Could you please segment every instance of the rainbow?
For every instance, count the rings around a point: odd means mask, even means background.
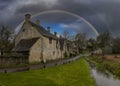
[[[66,11],[62,10],[51,10],[47,11],[44,11],[36,14],[32,16],[32,18],[43,14],[54,13],[63,13],[68,14],[77,18],[81,19],[82,20],[91,27],[91,29],[95,32],[96,36],[99,36],[99,33],[98,32],[92,24],[84,18],[79,15]],[[22,28],[22,25],[24,21],[19,24],[21,25],[18,25],[15,31],[16,31],[17,33],[20,28],[21,26]]]

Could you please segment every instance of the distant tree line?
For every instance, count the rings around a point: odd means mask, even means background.
[[[113,48],[113,53],[120,54],[120,37],[117,37],[113,39],[113,46],[112,44]]]
[[[116,38],[112,36],[112,35],[109,30],[107,30],[105,31],[99,35],[96,39],[90,38],[91,39],[87,39],[87,37],[85,33],[79,33],[72,35],[71,36],[70,32],[66,31],[63,32],[63,37],[70,40],[72,39],[73,42],[74,40],[75,45],[76,45],[79,52],[84,50],[85,49],[89,51],[93,51],[100,48],[101,49],[103,50],[103,53],[119,54],[120,52],[120,37],[116,37]]]
[[[113,37],[111,33],[110,33],[108,30],[104,32],[99,35],[95,41],[95,39],[91,39],[87,40],[91,43],[92,46],[89,46],[87,47],[92,49],[90,50],[96,50],[94,49],[101,48],[103,51],[106,47],[106,45],[108,49],[107,50],[107,51],[111,51],[110,50],[111,47],[112,51],[111,53],[115,54],[119,54],[120,52],[120,45],[119,47],[120,43],[120,38],[118,37],[114,38],[116,37]],[[109,46],[110,48],[108,48]]]

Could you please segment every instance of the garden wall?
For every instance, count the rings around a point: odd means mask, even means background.
[[[0,67],[3,67],[13,65],[17,65],[24,64],[28,64],[28,56],[26,55],[0,55]]]

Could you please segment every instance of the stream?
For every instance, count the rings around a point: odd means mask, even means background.
[[[120,86],[120,80],[113,78],[113,76],[112,75],[108,76],[107,75],[103,73],[98,71],[96,68],[92,68],[91,72],[93,77],[94,77],[95,81],[96,81],[96,85],[99,86]]]

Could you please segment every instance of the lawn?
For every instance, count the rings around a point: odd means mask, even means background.
[[[43,69],[37,70],[28,71],[24,72],[16,73],[0,74],[0,84],[1,84],[0,86],[29,86],[94,86],[95,83],[90,74],[90,69],[85,60],[84,59],[81,59],[77,60],[77,61],[66,64],[63,65],[50,68]]]

